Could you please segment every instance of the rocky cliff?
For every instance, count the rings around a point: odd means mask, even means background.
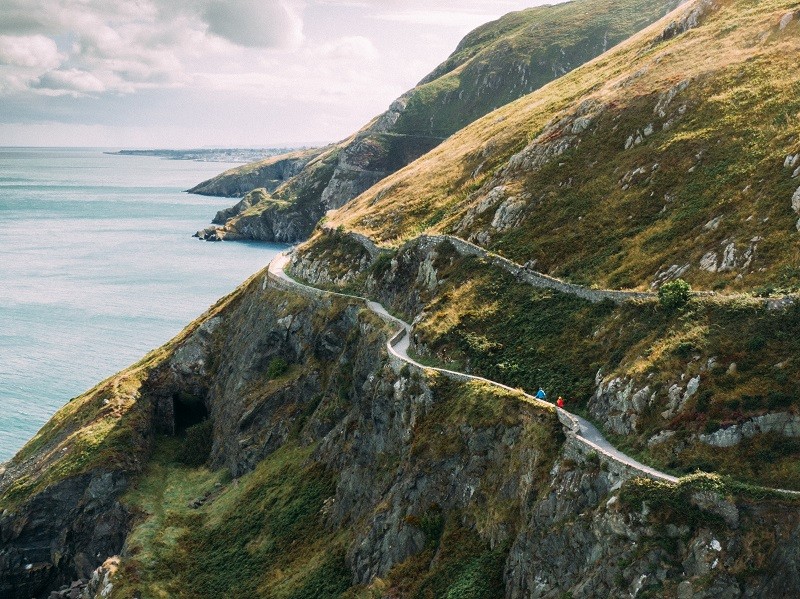
[[[59,438],[77,439],[82,433],[75,420],[118,403],[113,386],[44,432],[14,461],[5,477],[1,584],[8,597],[49,596],[155,597],[165,592],[174,597],[273,595],[283,597],[541,597],[658,596],[662,597],[791,596],[800,591],[800,580],[792,557],[800,548],[800,517],[794,500],[706,476],[691,477],[674,485],[639,480],[565,435],[553,411],[529,404],[519,394],[481,383],[462,383],[409,366],[386,354],[385,344],[393,329],[355,300],[282,289],[262,273],[163,350],[142,364],[141,383],[130,411],[146,408],[136,427],[147,441],[136,454],[138,466],[112,472],[99,446],[83,448],[85,473],[57,480],[64,467],[48,461]],[[398,258],[394,278],[372,284],[400,311],[421,323],[442,292],[443,267],[453,256],[440,247],[426,259],[423,252]],[[53,485],[33,485],[26,494],[10,492],[19,483],[22,464],[38,462]],[[186,449],[208,460],[199,467],[186,459]],[[199,443],[193,430],[210,425],[207,441]],[[112,428],[127,429],[128,418],[119,412]],[[54,507],[64,518],[45,517]]]
[[[195,193],[241,197],[256,188],[264,188],[280,202],[264,202],[243,212],[238,207],[219,214],[213,222],[218,225],[197,233],[198,238],[210,240],[252,240],[296,242],[305,239],[328,210],[339,208],[380,181],[430,151],[455,132],[493,110],[539,88],[597,56],[675,8],[681,0],[581,0],[560,5],[535,8],[511,14],[470,33],[447,60],[355,135],[329,148],[304,153],[301,159],[294,154],[231,170],[190,190]]]

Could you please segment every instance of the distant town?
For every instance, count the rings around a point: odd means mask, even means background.
[[[188,160],[202,162],[213,162],[246,163],[254,162],[278,155],[305,148],[296,148],[286,147],[284,148],[258,148],[202,149],[172,150],[122,150],[115,152],[108,152],[108,154],[130,156],[149,156],[172,160]]]

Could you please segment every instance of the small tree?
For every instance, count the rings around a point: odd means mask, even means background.
[[[660,305],[666,310],[673,311],[681,308],[687,304],[689,300],[691,291],[691,286],[685,281],[681,279],[668,282],[661,286],[658,293],[659,301]]]

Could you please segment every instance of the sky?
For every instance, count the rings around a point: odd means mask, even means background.
[[[0,145],[144,148],[248,147],[313,145],[342,139],[385,110],[394,99],[413,86],[453,51],[462,37],[472,29],[511,11],[549,2],[541,0],[0,0]]]

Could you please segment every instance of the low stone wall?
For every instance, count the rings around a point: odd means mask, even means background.
[[[649,300],[657,298],[657,294],[652,292],[623,291],[611,290],[597,290],[569,283],[532,270],[467,241],[450,235],[422,235],[415,242],[421,243],[425,247],[433,247],[444,242],[449,242],[461,256],[474,256],[485,260],[491,264],[508,272],[521,281],[535,287],[552,289],[562,293],[571,294],[591,302],[596,303],[608,300],[618,303],[634,300]]]

